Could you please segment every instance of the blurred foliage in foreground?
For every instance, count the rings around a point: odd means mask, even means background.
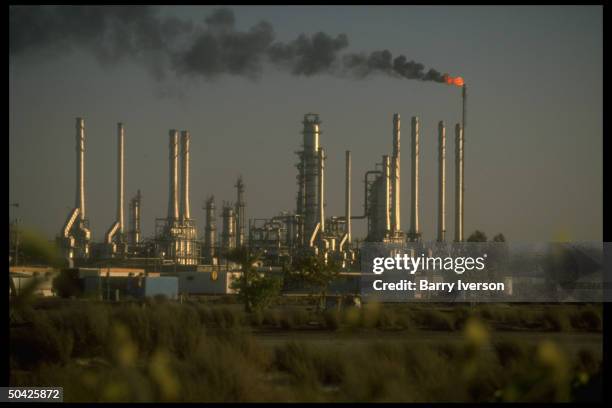
[[[15,312],[10,331],[11,386],[63,386],[66,401],[468,401],[570,401],[601,382],[601,357],[585,347],[570,352],[551,334],[534,343],[522,341],[520,336],[497,338],[493,318],[511,320],[533,306],[517,308],[489,305],[485,308],[445,308],[432,306],[402,310],[390,305],[366,305],[362,308],[321,314],[303,307],[284,306],[261,314],[246,314],[240,305],[214,305],[193,301],[177,303],[160,300],[135,303],[108,303],[80,300],[45,299]],[[308,328],[333,341],[294,341],[285,335],[276,343],[264,345],[253,334],[262,329],[297,334]],[[406,333],[393,342],[376,335],[367,337],[363,334],[401,329]],[[449,340],[427,341],[432,326],[448,332]],[[600,307],[575,306],[575,317],[587,310],[600,317]],[[351,340],[341,347],[333,343],[337,336],[348,336]],[[581,332],[592,323],[575,323]],[[548,331],[561,331],[563,327],[552,324]],[[552,305],[542,315],[551,314]]]
[[[459,305],[386,305],[368,304],[360,309],[330,310],[321,313],[303,306],[287,305],[270,309],[252,308],[249,314],[239,307],[213,305],[190,301],[180,304],[159,299],[142,302],[105,303],[87,300],[36,299],[33,295],[37,280],[10,301],[10,386],[63,386],[65,401],[227,401],[398,401],[413,402],[464,401],[564,401],[593,399],[602,396],[601,356],[584,347],[572,353],[553,340],[558,332],[602,332],[602,305],[479,305],[473,308]],[[54,247],[27,232],[22,238],[24,255],[56,268],[61,267],[62,261]],[[349,335],[348,346],[339,347],[332,341],[285,341],[287,332],[299,335],[299,331],[314,330],[331,340]],[[547,332],[537,344],[524,341],[520,335],[500,340],[496,338],[499,331]],[[264,347],[253,335],[253,331],[279,332],[282,341]],[[405,339],[389,342],[376,335],[386,331],[398,331]],[[433,331],[447,332],[448,341],[431,342],[428,338]]]

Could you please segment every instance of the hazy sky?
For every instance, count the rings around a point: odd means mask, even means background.
[[[36,50],[9,56],[9,200],[20,204],[19,210],[10,207],[9,218],[17,217],[51,236],[57,235],[75,201],[75,117],[84,116],[86,129],[86,204],[94,239],[100,240],[115,218],[116,122],[126,124],[126,221],[128,200],[140,188],[143,196],[142,219],[144,236],[153,234],[155,218],[165,217],[168,200],[168,130],[172,128],[191,130],[191,207],[201,235],[204,227],[203,200],[213,193],[218,203],[235,198],[234,180],[242,173],[246,185],[247,217],[270,217],[284,210],[295,210],[297,156],[293,153],[300,148],[303,114],[318,112],[323,123],[321,142],[328,156],[326,179],[327,215],[342,215],[344,206],[344,150],[353,151],[353,214],[361,213],[363,202],[363,174],[391,152],[393,112],[400,113],[402,120],[402,228],[408,231],[410,203],[410,117],[417,114],[421,120],[421,223],[424,239],[435,239],[437,202],[437,121],[447,122],[447,232],[452,238],[454,221],[454,125],[461,116],[460,90],[438,83],[376,75],[365,79],[343,78],[331,75],[295,76],[274,67],[265,67],[257,80],[235,75],[221,75],[213,79],[170,73],[159,81],[140,63],[128,58],[101,65],[88,47],[76,46],[65,52]],[[349,38],[346,52],[389,50],[442,72],[463,76],[468,84],[468,112],[465,147],[465,234],[479,228],[490,235],[501,232],[514,241],[546,241],[562,235],[574,240],[602,240],[602,7],[440,7],[239,7],[234,10],[237,30],[244,31],[265,19],[273,26],[276,40],[288,42],[300,35],[323,31],[334,37],[343,33]],[[215,8],[199,6],[163,7],[160,14],[200,23]],[[353,223],[356,235],[365,234],[365,221]]]

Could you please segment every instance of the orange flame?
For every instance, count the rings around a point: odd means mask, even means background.
[[[454,85],[460,87],[464,86],[464,80],[461,76],[453,77],[447,74],[444,75],[444,80],[446,84],[450,85]]]

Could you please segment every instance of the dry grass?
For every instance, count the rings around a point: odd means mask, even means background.
[[[461,401],[571,401],[575,388],[586,385],[601,369],[601,360],[587,349],[571,355],[558,344],[547,340],[531,346],[521,341],[490,341],[490,328],[507,325],[520,328],[536,327],[554,331],[601,331],[601,310],[594,306],[529,308],[489,305],[474,308],[421,305],[366,305],[362,308],[328,312],[318,315],[304,307],[287,307],[268,310],[257,316],[246,316],[239,305],[159,302],[106,304],[94,302],[73,301],[56,303],[21,311],[11,326],[11,386],[48,385],[64,386],[66,401],[400,401],[404,402]],[[460,341],[438,343],[361,341],[339,349],[331,343],[286,342],[264,348],[250,333],[253,329],[300,330],[316,323],[332,337],[337,330],[351,336],[351,330],[407,330],[408,336],[419,336],[419,329],[448,331]]]

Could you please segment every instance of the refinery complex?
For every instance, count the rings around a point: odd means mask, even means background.
[[[351,151],[345,151],[344,182],[344,211],[340,214],[326,214],[326,175],[327,159],[320,116],[316,112],[303,115],[301,138],[295,164],[295,209],[263,218],[247,218],[248,185],[241,176],[235,181],[235,201],[218,202],[212,194],[207,197],[201,209],[205,213],[204,225],[197,225],[191,204],[190,161],[206,159],[192,156],[191,137],[201,137],[187,130],[170,129],[168,135],[168,199],[166,217],[155,219],[154,235],[144,237],[141,231],[142,204],[146,197],[139,188],[133,197],[125,197],[125,146],[129,141],[129,131],[122,122],[117,124],[115,220],[106,229],[102,242],[94,242],[87,213],[86,152],[86,123],[83,117],[76,118],[75,135],[76,149],[75,202],[55,240],[67,265],[61,270],[80,282],[81,293],[112,299],[128,296],[153,296],[160,293],[175,298],[180,295],[235,294],[233,282],[243,271],[234,249],[243,248],[256,260],[253,265],[259,273],[280,274],[295,260],[316,257],[323,263],[339,268],[341,277],[331,289],[337,294],[358,294],[360,280],[366,276],[362,270],[361,259],[365,252],[365,244],[378,243],[409,246],[411,251],[445,253],[461,251],[460,246],[453,244],[464,241],[464,140],[466,87],[459,76],[460,83],[446,82],[462,88],[462,120],[454,126],[454,237],[447,236],[446,181],[447,159],[447,127],[442,120],[437,125],[438,196],[436,237],[423,238],[419,222],[421,214],[419,184],[421,123],[418,116],[411,116],[409,123],[409,158],[409,177],[402,177],[401,140],[401,121],[399,112],[392,115],[391,149],[362,174],[352,174]],[[10,272],[15,292],[33,276],[51,273],[49,265],[20,265],[17,261],[19,250],[15,249]],[[401,188],[410,193],[410,214],[402,227]],[[368,232],[357,240],[353,235],[351,224],[355,221],[366,223]],[[353,211],[352,190],[356,183],[363,184],[359,189],[360,211]],[[309,288],[294,286],[282,290],[304,295]],[[50,280],[45,293],[54,294]],[[134,288],[141,288],[144,292],[133,293]]]
[[[145,238],[141,233],[141,208],[143,197],[139,191],[129,199],[126,218],[126,202],[124,181],[126,130],[122,123],[117,123],[117,142],[116,219],[105,233],[103,242],[93,242],[86,210],[86,127],[84,118],[76,118],[76,194],[74,208],[70,211],[57,239],[71,268],[108,266],[130,268],[140,268],[144,271],[167,271],[184,272],[211,271],[224,266],[226,270],[239,268],[225,258],[234,248],[245,247],[259,255],[261,268],[279,267],[297,256],[308,254],[322,257],[325,262],[334,261],[345,271],[359,271],[359,247],[362,242],[402,243],[421,242],[419,196],[420,122],[417,116],[412,116],[409,123],[410,179],[404,186],[410,190],[410,211],[408,228],[402,228],[401,203],[402,174],[401,157],[401,114],[393,114],[392,154],[384,155],[366,174],[352,175],[351,152],[345,151],[345,175],[344,214],[326,214],[326,189],[325,178],[327,157],[321,136],[321,119],[317,113],[306,113],[303,118],[302,144],[297,152],[295,210],[274,215],[269,218],[247,218],[246,187],[241,176],[235,181],[236,201],[217,203],[213,195],[208,196],[202,209],[205,213],[205,225],[198,226],[192,216],[190,189],[191,133],[187,130],[170,129],[168,137],[168,204],[166,218],[156,218],[154,236]],[[465,114],[465,85],[463,85],[463,122],[455,124],[454,238],[447,237],[446,185],[447,129],[443,121],[438,122],[438,184],[437,235],[432,242],[463,241],[464,164],[463,157]],[[363,182],[363,214],[354,214],[351,199],[354,178]],[[352,223],[355,219],[367,222],[367,234],[362,241],[353,240]]]

